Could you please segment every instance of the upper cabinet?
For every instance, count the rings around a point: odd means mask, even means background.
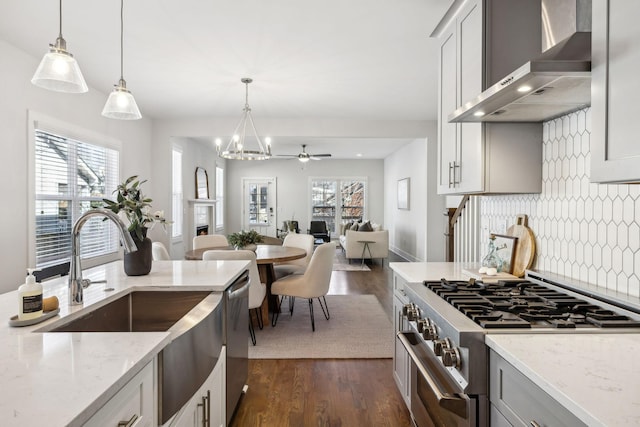
[[[592,59],[592,131],[590,139],[591,149],[591,182],[609,183],[640,182],[640,146],[636,139],[638,131],[635,114],[637,99],[640,94],[640,81],[637,77],[637,73],[640,68],[640,51],[637,47],[637,42],[640,38],[640,27],[637,22],[637,18],[640,14],[640,2],[621,0],[593,0]]]
[[[433,35],[440,39],[439,63],[438,124],[438,194],[502,193],[532,193],[541,192],[542,178],[542,126],[538,123],[448,123],[448,116],[464,102],[472,98],[535,55],[540,53],[540,0],[530,0],[514,2],[510,0],[467,0],[454,3]]]

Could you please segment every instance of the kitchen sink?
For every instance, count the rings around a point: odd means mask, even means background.
[[[39,330],[39,332],[147,332],[168,331],[176,325],[173,331],[177,334],[189,329],[191,322],[183,317],[205,299],[212,292],[202,291],[133,291],[94,309],[87,307],[88,313],[70,320],[62,319],[45,328]],[[175,325],[181,320],[181,324]]]
[[[63,318],[36,331],[41,332],[170,332],[171,342],[158,353],[158,373],[159,419],[163,424],[181,408],[201,386],[215,366],[221,351],[223,340],[223,311],[222,294],[208,291],[176,291],[138,290],[119,297],[94,308],[90,306],[73,315],[71,319]]]

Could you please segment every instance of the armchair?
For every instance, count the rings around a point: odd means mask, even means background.
[[[306,232],[314,236],[314,240],[318,239],[322,239],[325,243],[330,241],[329,230],[328,232],[326,221],[320,220],[322,221],[311,221],[310,227]]]

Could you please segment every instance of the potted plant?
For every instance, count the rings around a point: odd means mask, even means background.
[[[246,249],[255,250],[257,243],[263,242],[262,236],[254,230],[247,231],[243,230],[237,233],[233,233],[228,236],[228,243],[237,249]]]
[[[128,178],[113,191],[117,194],[115,201],[103,199],[104,207],[121,216],[126,225],[128,222],[128,230],[136,244],[138,251],[130,253],[124,255],[124,266],[126,274],[131,276],[148,274],[151,268],[152,259],[151,240],[146,237],[148,229],[152,228],[157,222],[165,226],[170,223],[164,217],[164,211],[157,211],[151,214],[151,205],[152,199],[145,196],[142,192],[141,186],[147,180],[141,181],[135,175]]]

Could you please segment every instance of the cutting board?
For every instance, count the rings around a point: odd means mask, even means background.
[[[531,268],[535,254],[535,240],[533,232],[527,225],[528,219],[526,215],[522,214],[516,216],[516,223],[508,228],[506,234],[518,238],[515,250],[512,275],[519,277],[523,277],[526,269]]]

